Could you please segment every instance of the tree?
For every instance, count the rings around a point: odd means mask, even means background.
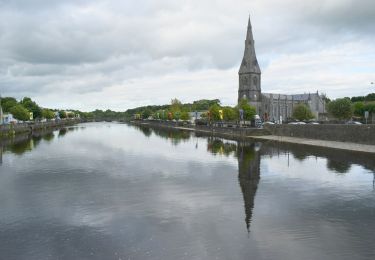
[[[328,110],[335,118],[342,119],[348,119],[352,117],[352,110],[351,103],[350,99],[344,98],[340,99],[337,99],[333,101],[331,101],[328,105]]]
[[[299,104],[295,106],[293,110],[293,114],[292,116],[293,118],[301,121],[305,120],[309,120],[314,118],[314,116],[311,111],[309,107],[304,104]]]
[[[183,120],[190,120],[191,118],[189,113],[185,111],[183,112],[181,112],[181,116],[180,119]]]
[[[212,105],[209,109],[210,117],[211,120],[215,121],[219,121],[221,120],[220,115],[220,111],[219,113],[220,107],[218,104],[216,104]]]
[[[369,111],[371,113],[375,113],[375,102],[369,102],[365,104],[364,107],[364,111]]]
[[[55,114],[52,110],[48,109],[43,109],[42,114],[43,117],[47,119],[53,119],[55,116]]]
[[[67,117],[71,119],[75,117],[75,114],[72,112],[68,113],[67,112]]]
[[[205,111],[209,109],[210,107],[211,106],[215,104],[220,105],[220,100],[218,99],[211,100],[201,99],[203,100],[194,101],[191,107],[192,111]]]
[[[10,109],[10,113],[14,116],[15,119],[23,121],[27,121],[30,120],[30,112],[25,108],[22,105],[18,104],[15,106],[14,106]]]
[[[238,119],[237,114],[235,109],[231,107],[223,107],[223,117],[225,121],[233,121],[237,119]]]
[[[152,110],[148,108],[144,109],[146,110],[143,110],[142,114],[142,118],[144,119],[148,119],[152,114]]]
[[[175,98],[171,100],[171,104],[170,108],[173,113],[178,112],[176,111],[181,111],[182,104],[181,101],[180,101],[176,98]]]
[[[236,108],[237,108],[236,110],[242,109],[244,112],[244,120],[250,120],[254,119],[254,118],[256,114],[256,108],[248,103],[247,99],[241,99],[241,100]]]
[[[356,96],[351,98],[351,102],[354,102],[352,103],[357,102],[363,101],[361,102],[365,101],[365,97],[363,96]]]
[[[375,93],[371,93],[369,94],[365,97],[365,101],[375,101]]]
[[[365,107],[365,106],[364,102],[355,102],[354,104],[353,102],[352,108],[354,115],[361,117],[364,115]]]
[[[20,102],[22,106],[28,110],[33,113],[33,117],[36,118],[41,118],[42,116],[42,109],[33,101],[28,97],[24,97],[22,101]]]
[[[9,97],[3,97],[5,98],[1,98],[1,105],[4,112],[10,112],[10,109],[18,104],[17,100],[15,98]]]
[[[65,111],[59,111],[58,114],[59,112],[59,116],[61,119],[65,119],[67,116]]]

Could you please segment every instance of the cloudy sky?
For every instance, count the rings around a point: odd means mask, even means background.
[[[331,98],[366,94],[375,91],[375,85],[370,84],[375,78],[375,0],[238,0],[137,0],[0,0],[0,95],[18,97],[29,96],[45,107],[90,110],[97,108],[121,111],[141,105],[169,103],[170,99],[176,97],[185,102],[206,98],[220,98],[225,105],[236,103],[238,84],[238,70],[243,54],[248,15],[251,14],[257,54],[262,70],[262,91],[280,93],[324,92]]]

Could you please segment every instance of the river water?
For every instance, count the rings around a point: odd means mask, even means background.
[[[174,130],[163,130],[112,123],[90,123],[36,135],[32,137],[22,136],[1,145],[0,152],[0,259],[197,259],[375,259],[375,192],[374,187],[375,157],[370,155],[292,145],[246,141],[233,141]]]

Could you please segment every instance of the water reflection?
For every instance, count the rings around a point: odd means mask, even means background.
[[[321,147],[308,146],[295,144],[289,144],[270,141],[264,143],[262,149],[262,155],[267,156],[273,156],[283,154],[292,154],[295,159],[302,162],[310,157],[323,158],[327,159],[327,169],[328,169],[340,174],[344,174],[350,171],[351,167],[354,165],[361,165],[366,169],[370,171],[375,171],[375,155],[358,152],[354,152],[334,149],[329,149]]]
[[[174,128],[167,129],[163,128],[155,127],[152,128],[146,125],[134,125],[133,127],[136,129],[140,130],[146,137],[150,137],[153,133],[159,137],[169,140],[172,144],[177,145],[182,142],[187,141],[189,141],[192,137],[192,136],[191,132],[178,130],[179,129],[172,129]]]
[[[339,175],[348,173],[351,169],[353,165],[360,165],[373,173],[373,186],[375,189],[375,156],[367,154],[308,146],[303,146],[296,144],[285,144],[277,142],[268,142],[260,143],[253,140],[234,140],[232,141],[221,138],[214,137],[208,134],[195,133],[173,129],[167,129],[151,128],[147,126],[136,127],[148,136],[155,135],[169,140],[175,145],[193,138],[203,138],[207,140],[207,150],[214,155],[231,156],[235,157],[238,161],[238,180],[244,201],[246,229],[249,233],[254,207],[254,203],[260,180],[261,173],[260,168],[262,158],[271,158],[275,156],[286,156],[288,168],[291,167],[290,162],[290,155],[298,161],[302,162],[312,157],[326,159],[326,168],[331,171]],[[196,147],[198,147],[198,141],[196,141]]]
[[[374,259],[375,251],[370,247],[375,226],[375,202],[372,188],[374,160],[372,156],[298,146],[225,139],[183,131],[128,127],[123,124],[86,124],[85,131],[62,129],[51,134],[28,137],[32,144],[24,144],[26,151],[21,156],[12,154],[10,148],[14,143],[4,146],[4,161],[0,169],[0,251],[3,259],[239,259]],[[346,162],[350,169],[335,165],[341,160]]]
[[[31,134],[20,134],[10,138],[5,138],[0,140],[0,163],[2,163],[2,159],[3,153],[9,152],[13,154],[19,155],[23,155],[24,153],[29,152],[38,147],[42,140],[43,142],[49,143],[53,141],[56,135],[56,130],[52,129],[50,130],[40,131],[34,132]],[[71,127],[67,128],[63,128],[58,131],[58,137],[63,137],[67,132],[76,130],[78,128]]]
[[[228,156],[233,155],[238,159],[238,180],[243,197],[245,210],[245,222],[247,231],[250,232],[250,226],[254,204],[255,197],[260,178],[260,152],[261,143],[240,141],[234,142],[226,141],[222,139],[213,137],[208,138],[207,150],[214,154],[219,154]]]

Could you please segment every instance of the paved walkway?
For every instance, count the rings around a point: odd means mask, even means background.
[[[336,149],[353,151],[371,153],[375,153],[375,145],[368,145],[355,143],[345,142],[330,141],[324,140],[320,140],[300,138],[280,136],[276,136],[270,135],[268,136],[254,136],[250,138],[252,138],[262,140],[269,140],[282,142],[289,143],[293,143],[314,146],[332,148]]]

